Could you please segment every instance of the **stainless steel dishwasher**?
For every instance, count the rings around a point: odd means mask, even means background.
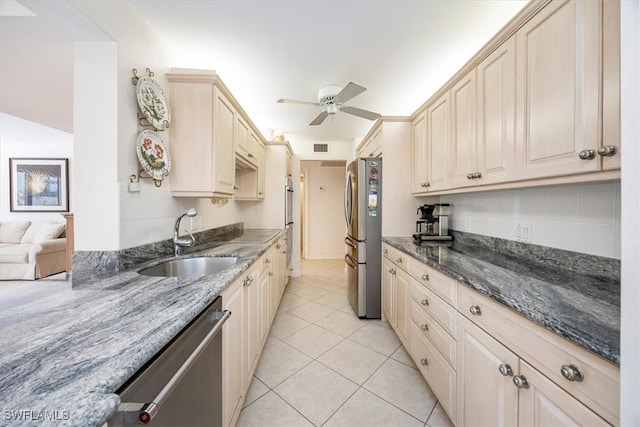
[[[219,297],[209,306],[132,378],[117,391],[121,398],[118,410],[108,421],[108,426],[114,426],[147,424],[155,426],[222,426],[222,326],[231,314],[229,311],[221,311],[223,300]]]

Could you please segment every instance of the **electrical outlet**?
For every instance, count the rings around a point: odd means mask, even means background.
[[[527,223],[522,223],[517,225],[517,229],[516,240],[518,241],[525,242],[529,242],[529,244],[532,240],[532,235],[531,224]]]

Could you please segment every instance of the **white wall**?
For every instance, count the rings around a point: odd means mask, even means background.
[[[637,403],[640,392],[640,342],[638,338],[640,331],[640,257],[640,225],[638,221],[640,210],[640,173],[638,167],[640,160],[640,148],[638,144],[640,109],[640,91],[638,80],[640,73],[640,3],[636,1],[621,1],[621,137],[623,150],[622,163],[622,265],[621,326],[621,426],[640,426],[640,408]]]
[[[50,221],[65,222],[60,213],[44,212],[10,212],[10,189],[9,158],[68,158],[70,169],[73,162],[73,135],[59,130],[3,113],[0,113],[0,215],[1,221],[23,220]],[[74,197],[69,197],[70,209],[73,209]]]
[[[440,202],[452,204],[452,229],[518,241],[516,232],[518,224],[531,224],[531,243],[550,247],[620,259],[620,182],[610,182],[515,190],[443,196]]]
[[[76,68],[89,68],[98,65],[110,72],[116,80],[106,82],[91,75],[76,76],[76,80],[85,80],[90,92],[75,92],[74,114],[84,115],[84,120],[75,119],[76,146],[88,150],[77,162],[83,164],[77,171],[76,182],[84,183],[77,196],[87,201],[82,212],[76,217],[78,250],[110,250],[126,248],[172,237],[175,218],[184,208],[195,207],[199,213],[193,223],[194,229],[200,230],[242,221],[241,209],[233,200],[222,206],[212,205],[208,199],[172,198],[169,190],[171,174],[158,189],[149,178],[141,180],[141,193],[128,193],[127,186],[130,175],[138,173],[139,168],[135,148],[138,133],[137,114],[138,109],[134,86],[131,81],[132,69],[136,67],[139,76],[146,75],[145,68],[150,68],[155,74],[154,78],[169,95],[165,74],[172,65],[166,55],[167,50],[156,33],[150,28],[135,8],[128,2],[94,1],[90,2],[73,0],[75,6],[113,38],[117,50],[113,59],[92,59],[94,65],[84,63],[83,58],[76,58]],[[107,108],[96,104],[93,93],[102,89],[90,87],[106,84],[112,85],[109,94],[102,88],[105,98],[115,97],[115,105],[105,114],[110,122],[96,125],[107,129],[107,134],[103,135],[91,130],[89,125],[94,108]],[[103,170],[103,191],[110,195],[97,193],[91,188],[92,176]],[[168,131],[158,132],[161,139],[167,143],[171,153],[171,143]],[[97,165],[96,158],[101,149],[111,154],[115,149],[115,156],[104,156]],[[181,231],[192,226],[190,221],[183,221]],[[95,226],[99,219],[102,229],[98,230]]]
[[[306,206],[305,225],[307,230],[306,253],[308,259],[340,259],[344,257],[344,244],[345,230],[343,209],[344,197],[345,173],[344,167],[322,167],[316,162],[311,163],[301,162],[301,171],[305,176],[305,196],[307,200]]]

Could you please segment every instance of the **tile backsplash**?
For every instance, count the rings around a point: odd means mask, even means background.
[[[620,259],[621,206],[620,181],[612,182],[568,185],[527,189],[509,190],[442,196],[440,202],[452,204],[451,229],[506,239],[523,241],[539,245],[612,258]],[[518,236],[518,225],[529,229],[528,235],[522,232]]]

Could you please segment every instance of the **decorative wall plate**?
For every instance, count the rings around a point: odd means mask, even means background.
[[[144,116],[155,129],[160,130],[168,129],[171,119],[171,114],[169,105],[166,97],[161,87],[156,81],[149,77],[144,76],[139,78],[136,85],[136,95],[139,107]]]
[[[171,160],[168,148],[164,142],[160,138],[157,133],[151,130],[143,130],[139,135],[137,140],[136,149],[138,159],[144,170],[156,181],[156,185],[161,181],[168,176],[171,166]]]

